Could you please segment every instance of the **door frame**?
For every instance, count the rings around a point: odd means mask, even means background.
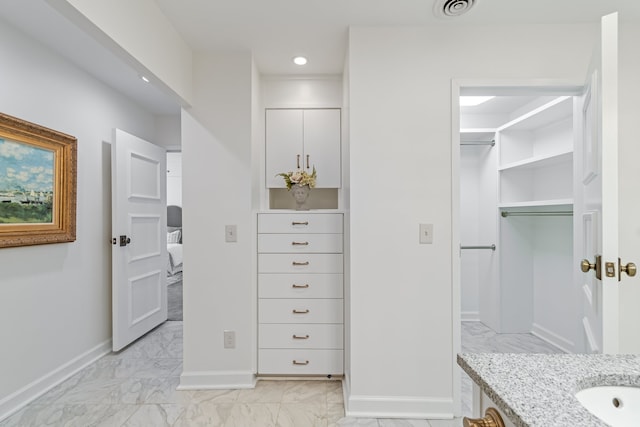
[[[451,211],[451,237],[452,245],[451,249],[452,305],[452,342],[454,359],[461,350],[461,300],[460,217],[461,213],[460,204],[460,113],[459,97],[464,91],[464,95],[555,95],[571,95],[576,96],[582,94],[584,86],[584,81],[573,81],[550,79],[451,79]],[[461,371],[453,361],[452,385],[454,406],[454,414],[459,417],[461,413]]]

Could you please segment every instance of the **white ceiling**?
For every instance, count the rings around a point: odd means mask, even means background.
[[[434,0],[154,0],[194,51],[233,50],[251,50],[261,74],[341,74],[343,68],[347,37],[349,26],[448,25],[488,25],[499,22],[505,23],[597,22],[600,16],[616,10],[621,12],[621,18],[640,22],[640,0],[476,0],[476,5],[464,16],[452,19],[438,18],[433,15]],[[156,114],[175,114],[179,108],[175,100],[156,88],[142,84],[133,68],[121,60],[56,12],[43,0],[1,0],[0,17],[55,50],[100,79],[138,102]],[[293,66],[291,57],[301,54],[309,57],[309,64],[304,67]]]
[[[595,22],[603,15],[617,10],[640,19],[640,0],[476,0],[475,5],[467,14],[456,18],[439,18],[434,15],[433,6],[441,0],[211,0],[154,0],[185,40],[195,50],[251,50],[262,74],[342,74],[349,26],[456,25],[506,23]],[[310,62],[303,68],[292,65],[291,58],[296,55],[306,55]]]

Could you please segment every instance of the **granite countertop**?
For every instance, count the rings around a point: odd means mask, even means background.
[[[494,353],[467,353],[458,355],[458,363],[462,368],[481,389],[516,426],[555,426],[606,426],[606,424],[586,410],[575,397],[575,393],[582,389],[600,385],[640,386],[640,355],[562,354],[516,354]]]

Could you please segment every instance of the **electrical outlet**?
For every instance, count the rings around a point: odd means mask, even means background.
[[[420,224],[419,227],[419,233],[420,231],[419,240],[420,244],[432,244],[433,242],[433,224]]]
[[[237,226],[235,225],[226,225],[225,228],[225,242],[237,242]]]
[[[224,333],[224,348],[230,349],[235,348],[236,344],[235,331],[225,330]]]

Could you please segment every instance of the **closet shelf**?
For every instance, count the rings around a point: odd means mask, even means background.
[[[499,209],[514,208],[540,208],[542,212],[545,207],[552,207],[556,208],[563,207],[564,209],[571,210],[573,209],[573,198],[569,199],[562,199],[540,200],[532,201],[510,202],[503,202],[498,205]]]
[[[496,128],[468,128],[466,129],[460,129],[460,141],[463,146],[465,142],[471,142],[475,143],[480,142],[490,142],[495,140]]]
[[[498,131],[513,130],[531,130],[538,129],[572,116],[573,110],[572,96],[561,96],[503,125],[497,129]]]
[[[573,156],[573,150],[568,150],[568,151],[557,153],[532,157],[518,161],[509,163],[499,167],[498,170],[501,171],[518,168],[523,169],[530,169],[555,165],[563,163],[571,163]]]

